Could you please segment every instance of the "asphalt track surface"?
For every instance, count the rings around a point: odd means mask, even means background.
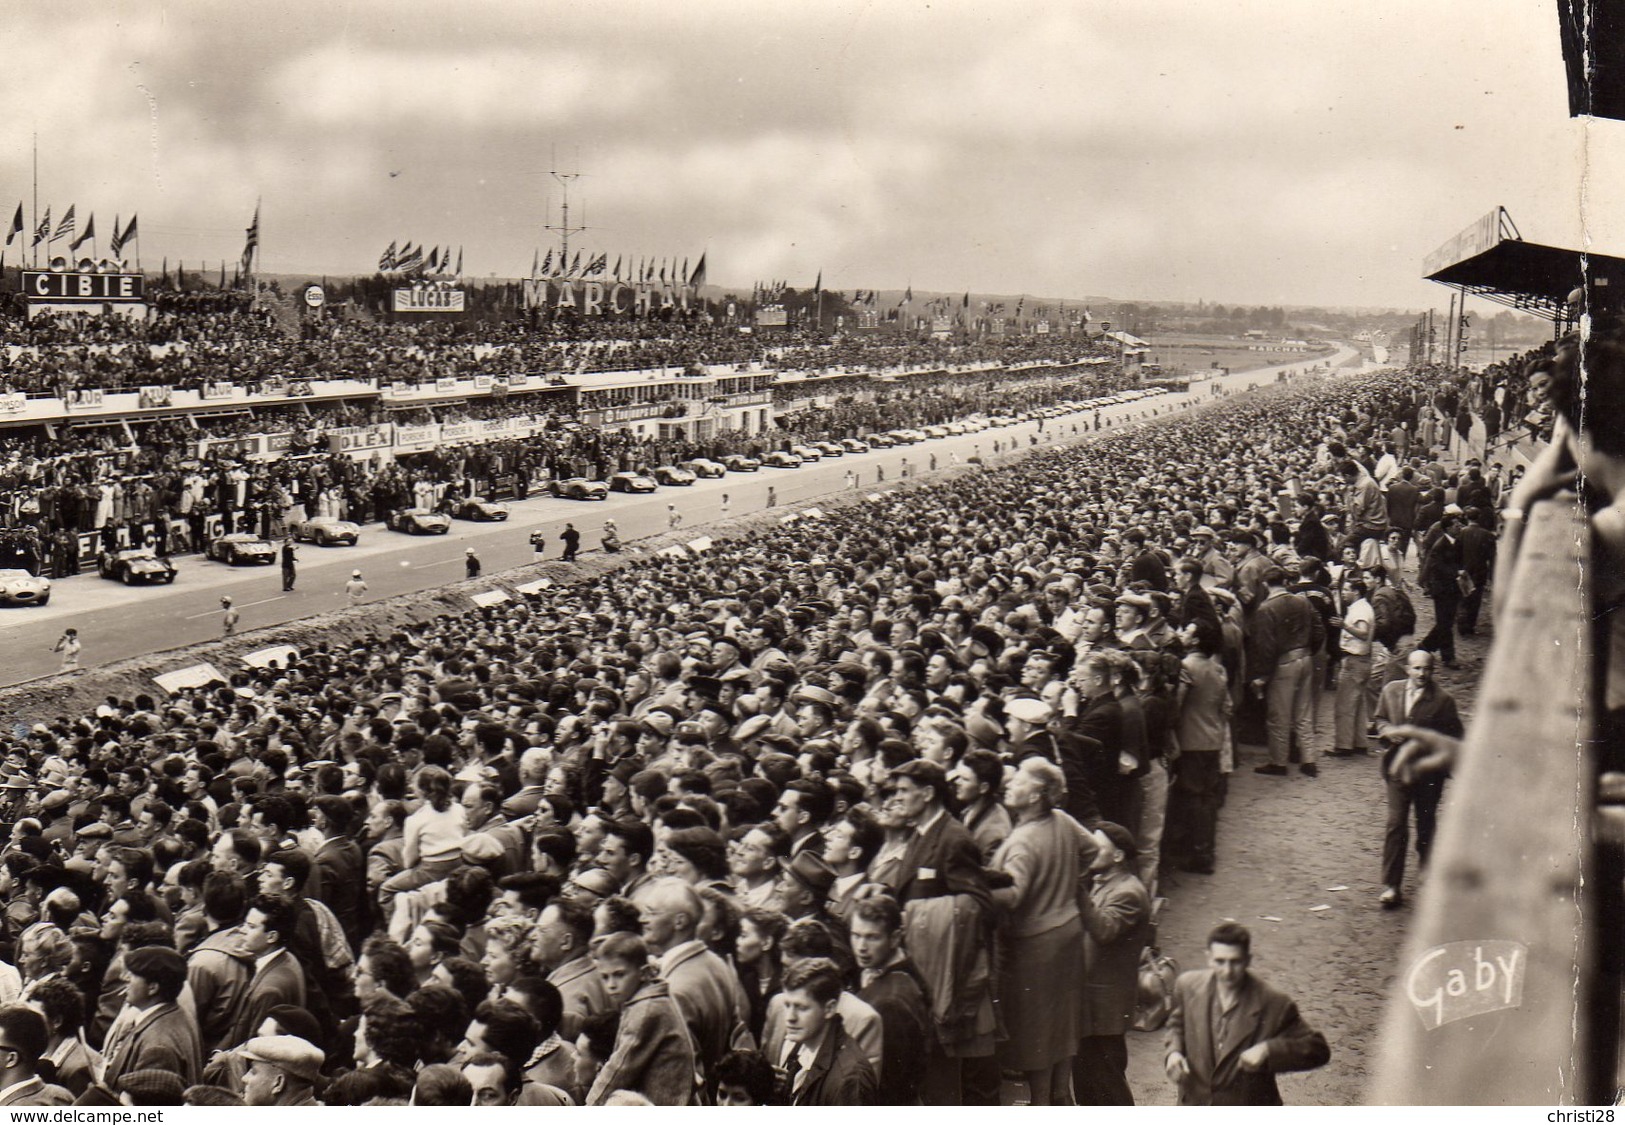
[[[763,469],[637,495],[614,493],[604,502],[584,502],[541,496],[514,503],[508,521],[483,524],[454,519],[449,535],[411,536],[369,523],[355,547],[299,545],[296,590],[283,592],[279,566],[233,567],[191,555],[175,559],[179,571],[173,585],[134,588],[100,578],[93,569],[54,583],[49,605],[0,609],[0,686],[11,686],[58,672],[59,659],[51,649],[67,627],[77,628],[82,643],[81,666],[85,668],[219,638],[222,634],[221,597],[230,595],[241,616],[236,633],[295,621],[346,605],[343,588],[354,569],[363,572],[368,602],[436,588],[465,577],[465,550],[473,546],[487,575],[535,562],[529,535],[540,527],[548,537],[545,559],[557,560],[563,551],[559,536],[570,522],[581,532],[582,553],[597,549],[604,520],[614,518],[624,543],[668,530],[669,504],[682,515],[681,528],[702,536],[705,525],[722,517],[765,510],[770,486],[782,507],[844,492],[848,470],[858,473],[860,492],[893,486],[900,480],[905,457],[915,478],[926,474],[933,453],[940,470],[978,454],[992,455],[995,440],[1007,451],[1012,440],[1027,448],[1039,425],[1032,422],[808,463],[797,469]],[[1189,394],[1168,394],[1104,409],[1101,416],[1117,426],[1138,418],[1181,412]],[[1280,371],[1301,372],[1312,365],[1302,360],[1227,376],[1222,381],[1229,394],[1274,384]],[[1045,420],[1043,429],[1058,442],[1072,441],[1071,424],[1088,413]],[[1358,357],[1354,349],[1341,345],[1329,361],[1334,369]]]

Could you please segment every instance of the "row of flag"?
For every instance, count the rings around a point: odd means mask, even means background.
[[[539,250],[534,253],[531,274],[533,280],[545,277],[580,278],[604,276],[613,281],[635,283],[649,283],[656,282],[697,286],[705,284],[707,271],[705,252],[691,270],[687,257],[679,263],[676,257],[659,259],[618,255],[611,266],[607,252],[595,254],[579,250],[570,258],[567,251],[561,251],[555,264],[553,248],[549,248],[544,258]]]
[[[452,261],[452,250],[449,244],[442,249],[439,245],[426,251],[422,245],[413,245],[410,241],[398,247],[393,240],[379,258],[378,270],[383,273],[397,272],[431,274],[449,274],[459,277],[463,274],[463,248],[458,248],[454,268]]]
[[[53,229],[50,205],[35,230],[30,245],[36,247],[43,243],[49,245],[75,235],[77,230],[76,205],[70,205]],[[115,216],[110,247],[112,256],[116,258],[121,254],[123,247],[138,238],[138,216],[133,215],[128,225],[121,228],[120,219]],[[19,202],[5,240],[5,246],[9,247],[25,229],[23,204]],[[77,251],[81,245],[96,238],[95,216],[92,212],[83,229],[70,244],[69,252]]]

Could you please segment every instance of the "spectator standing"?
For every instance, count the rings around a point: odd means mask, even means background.
[[[579,550],[580,534],[574,527],[572,523],[568,523],[560,537],[563,547],[562,561],[569,562],[575,562]]]
[[[78,670],[82,646],[77,629],[67,628],[52,650],[61,656],[60,673]]]
[[[1078,898],[1083,928],[1083,981],[1080,1032],[1071,1078],[1078,1105],[1134,1105],[1126,1076],[1128,1057],[1126,1038],[1137,1008],[1140,956],[1151,939],[1151,903],[1145,886],[1134,872],[1138,851],[1133,835],[1121,826],[1107,822],[1100,824],[1094,834],[1096,848],[1088,869],[1093,884]]]
[[[295,590],[296,570],[296,546],[291,533],[284,541],[280,550],[280,562],[283,592],[289,592]]]
[[[353,607],[362,604],[368,591],[368,586],[362,578],[361,570],[352,570],[352,575],[343,588],[349,604]]]
[[[1325,1038],[1301,1017],[1292,999],[1251,973],[1250,932],[1238,923],[1224,922],[1208,935],[1208,969],[1183,973],[1176,982],[1168,1026],[1165,1071],[1179,1089],[1179,1105],[1282,1105],[1276,1074],[1319,1068],[1329,1060],[1330,1052]]]
[[[480,576],[483,567],[474,547],[468,547],[465,552],[465,579],[474,579]]]
[[[1393,775],[1392,764],[1400,743],[1384,736],[1388,727],[1400,725],[1419,727],[1458,739],[1465,733],[1454,697],[1434,682],[1435,656],[1424,648],[1417,648],[1406,659],[1406,679],[1393,681],[1383,688],[1374,719],[1386,747],[1381,768],[1387,792],[1387,819],[1384,837],[1381,906],[1391,909],[1401,905],[1406,846],[1409,841],[1409,823],[1413,810],[1416,824],[1416,848],[1420,866],[1427,865],[1435,832],[1438,807],[1448,773],[1428,773],[1408,783]]]

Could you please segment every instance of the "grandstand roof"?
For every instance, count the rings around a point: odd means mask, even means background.
[[[1424,278],[1518,309],[1556,320],[1565,318],[1568,294],[1590,281],[1592,287],[1625,290],[1625,259],[1524,241],[1502,207],[1496,209],[1437,249],[1424,264]]]

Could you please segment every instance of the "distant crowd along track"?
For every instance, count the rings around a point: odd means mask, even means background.
[[[1030,451],[1039,423],[1027,422],[821,460],[793,469],[763,468],[645,494],[612,493],[606,502],[579,502],[541,495],[510,505],[510,519],[495,524],[455,520],[448,535],[411,536],[366,524],[356,547],[300,545],[296,590],[282,592],[279,567],[234,567],[196,557],[180,558],[174,584],[134,588],[97,578],[93,571],[59,582],[49,606],[0,611],[0,687],[55,675],[60,661],[50,650],[66,628],[77,628],[83,645],[80,667],[88,668],[217,639],[222,635],[220,597],[230,595],[241,618],[236,633],[294,622],[347,605],[343,587],[354,569],[362,570],[369,602],[437,589],[463,578],[467,548],[475,548],[485,576],[535,562],[530,536],[540,529],[546,540],[545,560],[557,560],[563,549],[558,537],[569,522],[581,533],[582,552],[597,549],[605,519],[613,519],[623,543],[669,531],[671,504],[682,517],[680,531],[695,531],[730,517],[767,509],[770,489],[776,506],[788,507],[856,488],[865,492],[896,485],[906,462],[912,478],[929,474],[933,455],[939,472],[975,457],[1002,461],[1013,450]],[[1169,416],[1219,398],[1214,388],[1233,395],[1276,383],[1280,375],[1311,370],[1300,361],[1200,384],[1196,394],[1172,393],[1101,408],[1101,420],[1115,428],[1132,421]],[[1074,439],[1072,422],[1093,419],[1093,407],[1044,420],[1045,446],[1093,437],[1081,428]],[[1358,356],[1344,347],[1324,364],[1332,370]]]

